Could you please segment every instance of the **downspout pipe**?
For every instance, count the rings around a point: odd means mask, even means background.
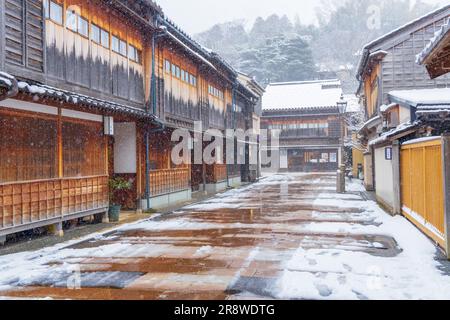
[[[152,35],[152,41],[151,45],[152,49],[152,65],[150,91],[152,112],[155,117],[156,115],[157,98],[156,91],[156,67],[155,59],[156,47],[157,39],[165,35],[167,31],[165,27],[160,27],[159,30]],[[157,128],[153,130],[147,130],[145,136],[146,162],[146,194],[147,210],[150,210],[151,208],[150,171],[150,134],[161,132],[165,130],[165,126],[161,124],[161,127]],[[150,109],[148,105],[147,112],[150,113]]]
[[[232,129],[236,129],[236,118],[235,114],[236,112],[235,108],[236,100],[236,91],[235,93],[236,87],[236,82],[232,87]],[[227,163],[226,167],[227,181],[227,187],[230,188],[229,175],[229,167]],[[235,161],[238,159],[234,159]],[[233,139],[235,139],[234,136]]]
[[[162,26],[160,28],[159,26],[159,31],[155,33],[153,33],[152,38],[152,64],[151,85],[151,90],[150,90],[152,98],[152,111],[155,116],[156,114],[157,99],[156,76],[156,58],[155,60],[156,50],[157,40],[162,37],[166,36],[167,32],[167,31],[166,27]]]
[[[229,175],[229,165],[227,161],[228,157],[228,155],[227,153],[225,158],[226,168],[226,174],[227,188],[230,188]],[[228,149],[226,145],[228,144],[228,140],[227,129],[231,129],[232,128],[228,128],[226,118],[225,116],[225,143],[226,141],[225,150],[227,150]],[[232,101],[232,107],[231,112],[233,112],[233,98]]]

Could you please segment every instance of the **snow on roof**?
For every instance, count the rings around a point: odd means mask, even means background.
[[[52,97],[64,102],[84,105],[90,108],[95,109],[104,110],[110,112],[127,114],[159,123],[159,119],[155,116],[146,112],[145,110],[138,108],[100,99],[65,90],[60,89],[45,85],[37,84],[31,84],[23,81],[19,81],[18,84],[19,91],[23,93],[46,97]]]
[[[361,111],[361,106],[359,102],[359,98],[356,95],[352,94],[347,94],[349,95],[344,95],[344,100],[347,101],[347,107],[346,112],[349,113],[355,113]]]
[[[430,39],[430,41],[427,45],[422,52],[419,53],[416,57],[416,63],[421,65],[428,56],[438,45],[443,39],[450,30],[450,21],[444,25],[435,33],[434,37]]]
[[[398,105],[397,103],[392,103],[388,105],[384,105],[386,104],[380,106],[380,112],[384,113],[385,112],[389,111],[390,110]]]
[[[209,61],[200,54],[196,52],[196,51],[192,49],[177,37],[170,32],[166,30],[166,34],[170,36],[172,39],[178,43],[190,53],[202,61],[209,66],[214,70],[217,70],[215,66]]]
[[[377,145],[382,143],[388,141],[388,139],[402,133],[410,130],[416,128],[419,124],[418,122],[410,123],[412,122],[407,122],[402,124],[401,124],[395,128],[382,134],[377,138],[370,141],[369,144],[371,146]]]
[[[431,136],[427,137],[424,137],[411,140],[409,140],[403,143],[404,146],[409,145],[421,143],[438,140],[442,139],[442,137],[440,136]]]
[[[382,122],[382,117],[378,115],[366,121],[361,127],[359,131],[361,131],[360,132],[366,128],[370,128],[376,125],[377,124]]]
[[[450,88],[435,88],[433,89],[425,89],[403,90],[397,90],[389,92],[389,95],[391,99],[408,104],[415,107],[418,105],[431,105],[450,104]]]
[[[0,86],[4,87],[8,89],[12,87],[14,79],[14,77],[13,77],[7,73],[4,72],[0,72]]]
[[[380,37],[373,40],[365,45],[363,48],[364,53],[359,62],[358,67],[358,75],[361,75],[363,69],[365,69],[365,65],[370,54],[370,50],[374,48],[377,45],[401,32],[405,31],[409,28],[429,18],[437,15],[440,13],[450,9],[450,5],[448,4],[435,10],[405,24]]]
[[[307,81],[274,83],[268,85],[262,99],[263,110],[296,109],[328,107],[336,106],[342,94],[341,81],[334,79],[330,80]]]
[[[368,43],[363,47],[367,49],[377,44],[397,33],[402,31],[407,28],[416,24],[443,11],[450,9],[450,5],[448,4],[437,9],[409,22],[374,40]]]

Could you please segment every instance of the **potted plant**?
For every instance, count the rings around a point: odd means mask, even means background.
[[[118,201],[116,201],[118,192],[130,190],[132,186],[131,182],[130,182],[125,179],[121,177],[117,177],[110,179],[109,183],[110,195],[110,205],[108,213],[110,223],[111,222],[118,222],[120,217],[121,205]]]

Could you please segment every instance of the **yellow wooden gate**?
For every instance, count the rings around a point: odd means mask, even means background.
[[[401,186],[402,208],[403,214],[418,227],[441,246],[445,249],[444,204],[444,192],[442,162],[442,146],[441,137],[436,139],[403,145],[401,149]]]

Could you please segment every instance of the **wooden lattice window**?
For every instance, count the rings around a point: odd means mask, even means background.
[[[1,111],[0,116],[0,183],[46,179],[57,178],[57,118],[30,116],[19,113],[9,113]]]
[[[62,127],[63,153],[63,171],[64,177],[82,177],[103,175],[106,174],[106,154],[105,139],[103,133],[103,127],[101,123],[72,121],[64,120]]]

